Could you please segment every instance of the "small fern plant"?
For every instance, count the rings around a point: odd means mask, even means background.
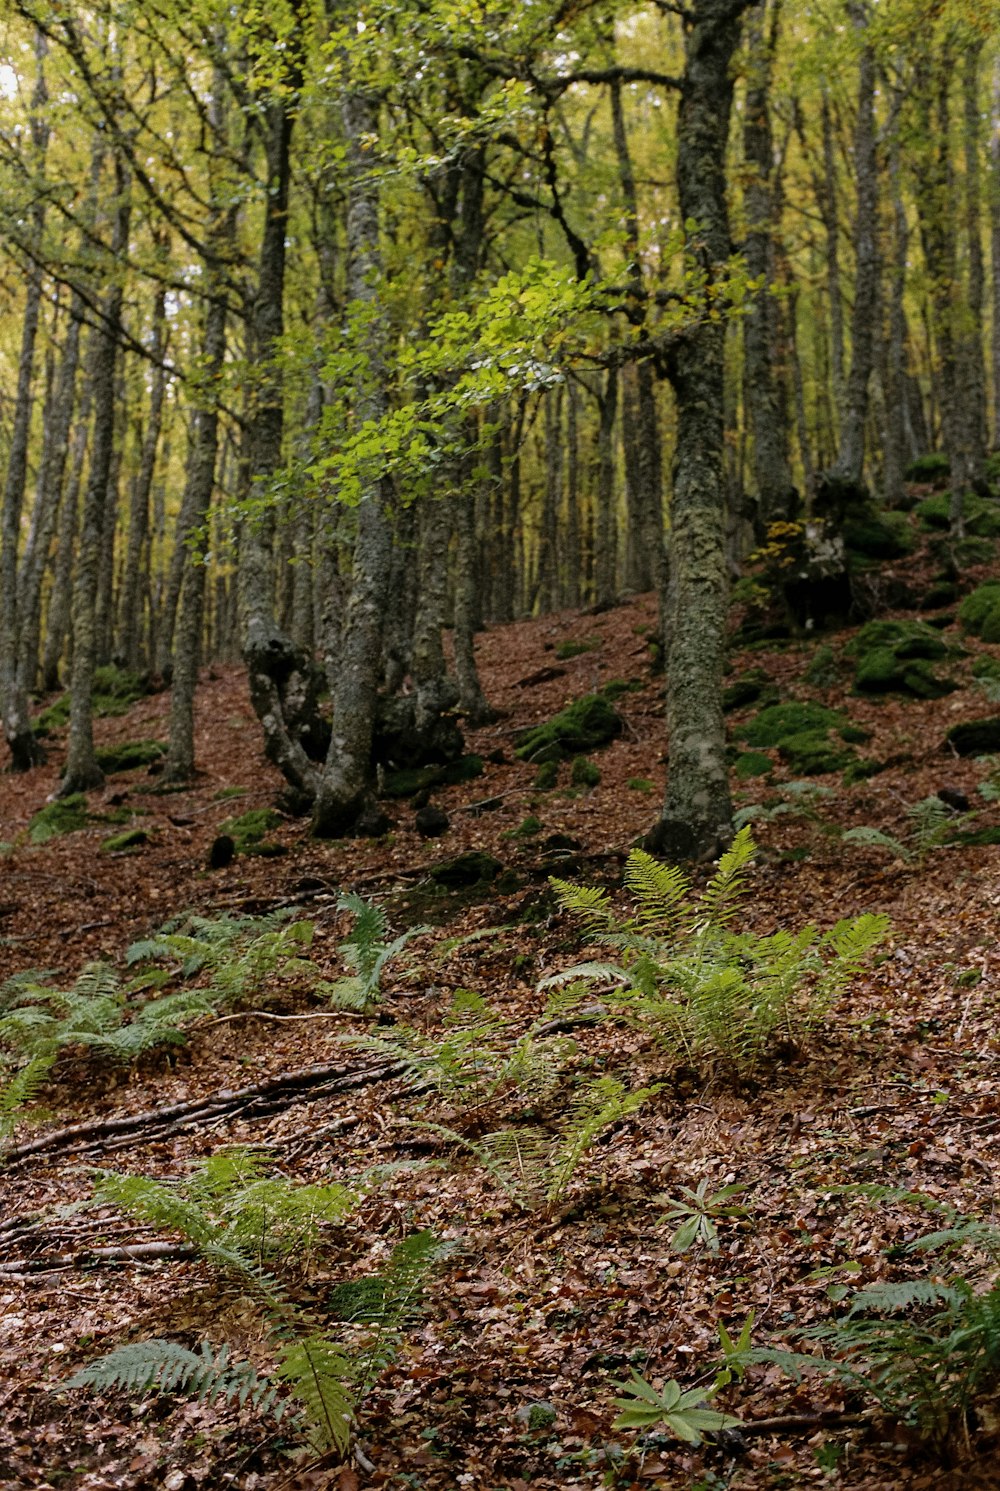
[[[159,987],[200,977],[207,979],[206,995],[215,1004],[233,1005],[256,996],[282,982],[315,983],[319,973],[308,955],[314,937],[314,924],[307,920],[290,920],[294,911],[284,908],[263,917],[231,917],[205,918],[191,914],[167,925],[152,938],[133,943],[126,952],[126,964],[143,966],[133,981],[133,987]]]
[[[906,811],[911,826],[904,840],[867,825],[847,830],[842,837],[845,842],[886,849],[905,863],[922,863],[930,851],[945,844],[952,832],[957,813],[938,797],[930,796],[910,805]]]
[[[338,899],[338,909],[350,911],[354,919],[350,933],[338,946],[338,952],[350,971],[348,975],[321,987],[335,1007],[367,1013],[380,999],[382,976],[388,964],[397,957],[412,939],[428,930],[425,925],[409,928],[394,939],[388,941],[388,920],[383,910],[355,894],[347,892]]]
[[[748,892],[747,872],[755,847],[748,827],[740,830],[700,897],[693,897],[687,875],[638,849],[629,854],[624,878],[638,908],[632,918],[619,919],[605,890],[552,880],[561,904],[582,919],[588,940],[610,946],[619,953],[619,961],[582,963],[542,980],[542,989],[573,983],[582,995],[597,980],[615,989],[605,999],[609,1014],[648,1032],[675,1059],[695,1066],[710,1065],[740,1082],[752,1078],[779,1039],[801,1048],[822,1024],[832,1003],[846,988],[887,933],[888,918],[870,913],[842,921],[824,935],[814,926],[762,935],[737,930],[733,925]]]
[[[449,1249],[428,1233],[419,1233],[398,1245],[379,1274],[334,1291],[330,1314],[351,1326],[343,1341],[318,1328],[312,1313],[297,1306],[289,1287],[272,1269],[314,1245],[321,1224],[341,1224],[379,1174],[373,1170],[352,1185],[298,1186],[268,1172],[267,1156],[259,1151],[238,1147],[215,1154],[179,1183],[111,1173],[101,1175],[93,1197],[99,1205],[115,1205],[143,1221],[182,1234],[205,1261],[233,1278],[262,1311],[275,1364],[272,1377],[261,1376],[250,1362],[232,1362],[228,1349],[203,1342],[194,1351],[162,1339],[128,1344],[89,1364],[56,1389],[190,1392],[202,1399],[247,1404],[278,1419],[292,1411],[315,1454],[346,1453],[358,1406],[397,1351],[405,1329],[419,1314],[427,1277]],[[291,1402],[279,1397],[279,1387],[288,1392]]]

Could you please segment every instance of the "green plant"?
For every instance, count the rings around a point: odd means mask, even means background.
[[[731,1183],[712,1193],[709,1192],[709,1181],[704,1177],[695,1189],[681,1185],[681,1198],[662,1197],[667,1204],[666,1220],[680,1223],[671,1237],[671,1245],[677,1252],[684,1252],[699,1242],[715,1255],[719,1250],[719,1239],[716,1224],[720,1219],[746,1217],[746,1208],[727,1204],[735,1197],[748,1189],[744,1183]]]
[[[385,940],[388,933],[388,919],[382,910],[353,893],[345,893],[338,899],[338,909],[350,911],[355,919],[349,936],[338,944],[338,952],[351,971],[349,975],[322,987],[335,1006],[365,1012],[378,1002],[381,994],[381,977],[388,963],[400,953],[412,939],[428,930],[426,926],[412,927],[390,942]]]
[[[601,783],[601,772],[599,767],[593,762],[582,756],[574,757],[571,769],[571,781],[574,785],[589,788],[595,787]]]
[[[753,1076],[778,1036],[802,1047],[821,1025],[832,1002],[847,985],[888,930],[888,918],[869,914],[841,922],[822,936],[811,924],[794,933],[782,929],[766,936],[736,931],[731,924],[747,892],[746,877],[755,848],[748,828],[742,828],[699,899],[692,898],[689,880],[679,868],[666,866],[641,850],[631,852],[624,879],[638,906],[634,918],[618,918],[606,891],[553,880],[560,903],[582,919],[588,939],[614,947],[622,955],[619,963],[584,963],[543,980],[542,988],[557,983],[577,983],[582,989],[597,980],[613,983],[613,992],[605,997],[613,1014],[648,1032],[676,1059],[716,1065],[738,1081]]]
[[[380,1273],[361,1283],[342,1286],[346,1297],[364,1300],[364,1307],[338,1315],[353,1326],[348,1344],[317,1330],[309,1312],[298,1306],[285,1283],[263,1265],[299,1257],[315,1243],[321,1225],[341,1222],[383,1172],[371,1171],[347,1185],[297,1186],[267,1171],[267,1156],[258,1151],[237,1148],[216,1153],[180,1182],[111,1173],[102,1174],[93,1194],[97,1205],[115,1205],[144,1221],[182,1234],[207,1262],[233,1278],[259,1306],[266,1320],[269,1344],[277,1358],[272,1381],[260,1378],[249,1363],[232,1363],[225,1345],[220,1351],[203,1342],[196,1353],[158,1339],[123,1347],[90,1364],[56,1389],[76,1388],[191,1391],[202,1398],[235,1399],[280,1418],[289,1407],[277,1398],[276,1382],[284,1385],[295,1402],[312,1451],[345,1453],[358,1405],[398,1349],[401,1333],[419,1309],[426,1276],[448,1250],[429,1233],[419,1233],[399,1244]],[[339,1314],[336,1291],[331,1306]]]
[[[631,1381],[614,1383],[625,1395],[614,1400],[615,1406],[621,1410],[613,1425],[614,1429],[637,1429],[647,1431],[660,1425],[676,1438],[693,1446],[701,1445],[703,1434],[740,1426],[740,1419],[707,1406],[717,1389],[692,1388],[684,1391],[675,1380],[669,1380],[660,1391],[632,1368]]]
[[[786,796],[768,804],[747,804],[734,814],[733,823],[737,830],[742,830],[752,822],[770,822],[782,816],[791,815],[804,817],[818,823],[823,821],[816,810],[818,802],[833,795],[833,789],[808,781],[793,781],[781,784],[781,790]]]
[[[311,948],[314,931],[313,922],[288,920],[294,912],[284,909],[259,918],[222,916],[215,919],[189,915],[167,924],[153,938],[133,943],[126,952],[127,965],[168,963],[168,968],[149,966],[133,982],[133,987],[159,987],[176,980],[207,974],[209,993],[222,1003],[235,1003],[287,979],[315,981],[318,973],[311,961],[301,955]]]
[[[869,826],[861,826],[845,831],[842,837],[845,842],[887,849],[903,861],[921,863],[930,851],[946,842],[952,832],[956,813],[937,796],[930,796],[909,806],[906,811],[912,827],[905,841]]]

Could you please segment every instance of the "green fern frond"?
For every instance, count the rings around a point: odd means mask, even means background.
[[[624,869],[624,883],[638,900],[637,924],[642,928],[673,940],[690,920],[691,913],[686,901],[690,890],[690,878],[678,867],[665,864],[643,850],[637,849],[630,853]]]
[[[550,989],[565,984],[580,981],[593,981],[627,983],[632,976],[631,970],[627,970],[616,964],[598,961],[588,961],[570,967],[547,976],[540,981],[537,986],[539,990]]]
[[[11,1136],[22,1109],[34,1100],[47,1079],[55,1060],[55,1052],[36,1054],[0,1088],[0,1138],[6,1139]]]
[[[842,836],[842,842],[859,844],[865,847],[883,848],[904,861],[908,861],[912,856],[906,846],[896,838],[870,826],[860,826],[845,831]]]
[[[877,1314],[898,1314],[904,1311],[942,1304],[953,1306],[961,1303],[964,1297],[961,1291],[932,1279],[921,1279],[911,1281],[873,1285],[855,1294],[844,1319],[849,1321],[856,1317]]]
[[[233,1362],[227,1344],[215,1349],[205,1341],[195,1352],[167,1340],[154,1339],[122,1346],[89,1364],[52,1390],[61,1391],[90,1388],[101,1393],[119,1388],[134,1393],[145,1393],[155,1388],[165,1392],[188,1393],[202,1402],[222,1400],[228,1403],[250,1404],[258,1413],[271,1413],[280,1418],[284,1405],[278,1405],[276,1389],[269,1381],[260,1378],[250,1362]]]
[[[580,919],[587,935],[598,935],[616,926],[613,908],[607,891],[599,887],[579,886],[551,876],[550,883],[554,888],[560,906]]]
[[[311,1445],[318,1454],[333,1450],[343,1455],[348,1449],[356,1403],[351,1387],[352,1362],[341,1346],[319,1333],[296,1339],[282,1348],[275,1376],[285,1383],[302,1408],[309,1428]]]
[[[750,826],[744,826],[737,833],[730,848],[721,856],[717,870],[706,887],[700,902],[700,913],[712,927],[722,927],[735,912],[738,903],[746,889],[746,870],[756,852]]]

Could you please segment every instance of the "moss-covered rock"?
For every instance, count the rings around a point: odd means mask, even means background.
[[[470,851],[461,855],[441,862],[430,869],[429,876],[434,883],[447,889],[457,890],[495,882],[504,869],[500,861],[483,852]]]
[[[959,621],[965,630],[979,636],[985,641],[993,643],[1000,642],[1000,581],[988,581],[971,592],[962,602],[958,610]]]
[[[559,769],[559,762],[555,760],[544,760],[539,766],[533,782],[535,789],[542,791],[548,791],[554,789],[557,784]]]
[[[613,679],[604,684],[599,691],[601,695],[613,703],[619,698],[629,693],[641,692],[645,686],[641,680],[633,680]]]
[[[147,680],[144,676],[109,665],[99,667],[95,670],[91,709],[96,717],[113,717],[125,714],[134,703],[148,692]],[[68,724],[70,713],[70,697],[67,692],[39,714],[32,725],[37,736],[44,737]]]
[[[561,662],[597,650],[600,646],[600,642],[594,639],[587,640],[565,640],[557,645],[555,649],[555,655]]]
[[[973,662],[971,672],[973,677],[995,681],[1000,681],[1000,658],[983,654]]]
[[[916,484],[929,484],[942,485],[946,484],[950,475],[950,460],[945,452],[931,452],[918,457],[907,466],[904,473],[906,481]]]
[[[456,784],[472,780],[482,775],[484,771],[484,758],[474,754],[467,754],[451,762],[412,768],[404,768],[386,772],[383,780],[382,795],[393,798],[407,798],[436,787]]]
[[[806,732],[816,731],[823,732],[844,727],[847,723],[845,717],[836,711],[812,702],[790,701],[780,704],[770,705],[762,710],[737,733],[751,747],[775,747],[789,737]]]
[[[105,853],[118,853],[135,850],[150,842],[151,836],[150,831],[144,828],[134,828],[106,838],[101,845],[101,851]]]
[[[739,780],[748,780],[768,775],[774,770],[774,763],[771,758],[758,751],[750,751],[739,754],[733,765],[734,773]]]
[[[153,740],[140,740],[98,749],[95,754],[98,764],[106,776],[147,767],[166,756],[168,747],[164,742]]]
[[[935,610],[952,605],[958,600],[959,594],[958,586],[950,580],[940,579],[933,584],[924,594],[920,602],[920,609],[926,611]]]
[[[593,788],[600,784],[601,778],[601,771],[595,763],[582,756],[577,756],[573,761],[571,771],[571,782],[576,786],[587,788]]]
[[[782,759],[796,776],[814,776],[842,770],[854,760],[854,752],[832,740],[828,732],[820,730],[806,730],[784,738],[777,746]]]
[[[90,820],[86,795],[78,793],[50,802],[31,818],[28,830],[28,836],[31,843],[41,845],[56,837],[78,831],[86,827]]]
[[[964,757],[994,754],[1000,751],[1000,717],[988,717],[954,726],[948,733],[946,739],[947,746],[960,756]]]
[[[723,710],[728,713],[755,703],[763,705],[777,700],[778,690],[764,670],[758,667],[741,675],[725,688],[723,695]]]
[[[966,494],[962,503],[963,521],[966,534],[979,539],[990,539],[1000,536],[1000,507],[995,501],[972,494]],[[927,530],[946,531],[950,528],[950,508],[951,498],[949,493],[937,493],[918,504],[914,511]]]
[[[830,688],[838,681],[838,672],[836,656],[832,647],[828,644],[823,644],[814,653],[804,675],[805,682],[815,688]]]
[[[228,819],[220,825],[219,836],[231,838],[235,853],[262,855],[266,857],[283,853],[283,846],[268,842],[267,836],[283,822],[281,815],[271,808],[258,808]]]
[[[888,560],[902,557],[912,552],[917,540],[905,514],[897,512],[879,512],[873,508],[850,516],[842,529],[845,547],[850,554],[874,560]]]
[[[898,692],[925,699],[942,697],[956,688],[955,682],[936,673],[931,663],[948,656],[948,648],[937,631],[926,623],[917,621],[873,621],[864,626],[846,649],[856,659],[855,688],[860,693],[881,693]]]
[[[886,763],[878,761],[866,760],[854,760],[844,771],[842,780],[845,786],[850,786],[860,781],[867,780],[879,774],[886,769]]]
[[[549,721],[520,733],[514,754],[521,760],[536,761],[556,761],[575,755],[587,754],[607,744],[622,732],[624,722],[606,697],[597,694],[584,696],[575,701]]]

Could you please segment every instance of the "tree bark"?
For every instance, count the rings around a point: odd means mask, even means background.
[[[603,390],[599,395],[599,420],[597,440],[597,508],[595,526],[595,604],[601,609],[611,608],[617,601],[617,522],[615,476],[615,428],[617,412],[618,370],[612,366],[607,369]]]
[[[152,351],[155,360],[151,375],[150,402],[139,467],[132,487],[127,543],[122,584],[119,653],[127,668],[137,673],[143,665],[141,611],[145,569],[144,562],[149,530],[149,507],[159,445],[166,385],[165,353],[166,349],[165,288],[159,287],[154,298],[152,321]]]
[[[662,817],[649,836],[651,847],[675,859],[704,860],[715,857],[730,837],[732,818],[722,700],[727,590],[725,555],[725,493],[723,463],[725,322],[704,317],[681,336],[667,365],[677,402],[670,558],[667,699],[669,742],[668,781]],[[677,133],[677,180],[681,221],[698,224],[687,250],[709,289],[725,270],[730,253],[725,164],[733,86],[731,69],[745,0],[697,0],[684,11],[685,66],[680,93]]]

